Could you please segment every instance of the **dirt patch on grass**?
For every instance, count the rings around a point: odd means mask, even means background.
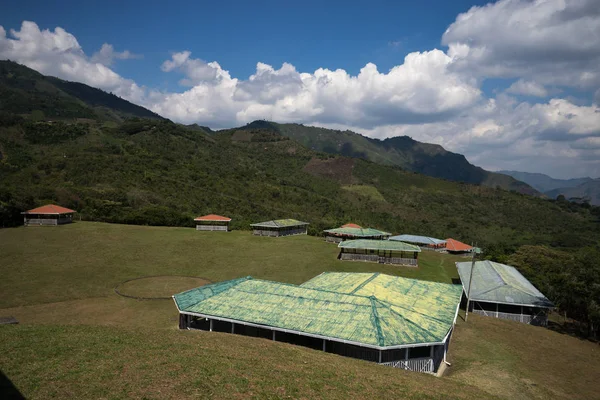
[[[117,285],[114,290],[119,296],[144,300],[148,299],[170,299],[172,295],[178,293],[201,286],[211,283],[207,278],[184,276],[150,276],[131,279],[123,282]]]
[[[355,160],[350,158],[343,158],[321,159],[314,157],[304,166],[303,170],[313,175],[332,179],[343,184],[350,184],[355,183],[355,179],[352,174],[353,169],[355,164]]]

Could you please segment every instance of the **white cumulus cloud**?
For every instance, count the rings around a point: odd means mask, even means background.
[[[449,54],[456,58],[455,67],[466,73],[481,77],[524,77],[539,83],[581,87],[600,86],[600,3],[596,0],[502,0],[480,7],[474,7],[458,16],[445,32],[442,38],[442,43],[449,46]]]
[[[448,47],[447,52],[437,49],[407,54],[402,62],[383,72],[374,63],[367,63],[356,75],[340,69],[319,68],[313,71],[300,71],[289,62],[276,67],[257,61],[255,72],[248,77],[234,77],[217,62],[194,58],[189,50],[171,53],[159,67],[163,74],[180,74],[181,90],[166,92],[140,86],[130,79],[122,77],[109,67],[114,60],[136,57],[129,51],[118,52],[108,43],[90,57],[86,55],[75,37],[60,27],[41,30],[34,22],[24,22],[19,30],[7,31],[0,25],[0,58],[14,60],[46,74],[84,83],[110,91],[178,122],[203,124],[216,128],[234,127],[257,119],[304,123],[340,129],[351,129],[376,139],[407,134],[417,140],[440,144],[452,151],[463,153],[474,163],[489,169],[512,169],[547,173],[562,177],[581,175],[600,176],[600,84],[599,77],[600,37],[598,3],[581,0],[566,1],[550,0],[542,1],[502,0],[483,7],[474,7],[458,17],[441,39]],[[498,77],[515,79],[507,90],[490,99],[481,90],[482,80]],[[561,86],[575,87],[589,95],[587,103],[559,97]],[[522,101],[510,94],[538,97],[538,101]]]
[[[99,51],[93,54],[90,60],[95,63],[99,63],[104,65],[109,66],[113,64],[114,60],[138,59],[143,57],[138,54],[133,53],[128,50],[121,52],[116,52],[111,44],[104,43]]]
[[[530,96],[543,97],[547,97],[548,93],[547,89],[542,85],[535,82],[530,81],[526,81],[522,79],[519,79],[510,86],[507,90],[508,93],[518,94]]]

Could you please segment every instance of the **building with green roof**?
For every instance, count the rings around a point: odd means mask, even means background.
[[[254,235],[261,236],[268,236],[275,237],[295,235],[303,234],[307,234],[307,227],[309,223],[300,221],[295,219],[279,219],[277,220],[268,221],[252,224],[251,225]]]
[[[376,273],[324,273],[301,285],[294,285],[246,277],[199,287],[173,296],[180,315],[179,324],[180,329],[196,329],[235,333],[302,345],[336,354],[357,358],[406,369],[434,373],[445,358],[451,333],[455,324],[462,291],[462,286],[397,277]]]
[[[418,255],[421,251],[421,247],[403,242],[383,240],[357,239],[359,240],[351,240],[343,241],[338,244],[340,251],[338,259],[352,261],[362,261],[375,262],[389,264],[397,264],[410,266],[414,267],[418,267]]]
[[[339,243],[345,240],[363,239],[386,240],[391,236],[391,233],[371,228],[342,227],[338,228],[324,230],[325,236],[325,241],[333,243]]]
[[[486,260],[474,262],[473,274],[471,274],[472,262],[457,262],[456,266],[469,304],[469,311],[481,315],[511,320],[536,325],[546,326],[548,310],[555,306],[515,268],[507,265]]]

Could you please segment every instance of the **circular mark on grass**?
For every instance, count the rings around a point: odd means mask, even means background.
[[[162,275],[158,276],[149,276],[130,279],[122,282],[115,286],[114,291],[121,296],[141,300],[154,300],[171,299],[172,295],[201,286],[212,283],[210,280],[201,277],[170,275]]]

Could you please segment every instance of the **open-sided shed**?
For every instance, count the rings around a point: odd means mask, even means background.
[[[457,240],[451,238],[447,238],[449,239],[446,239],[446,251],[453,254],[468,254],[475,250],[474,249],[473,247],[467,244],[461,242]]]
[[[357,240],[349,240],[343,241],[338,244],[340,251],[338,258],[342,260],[355,261],[365,261],[413,266],[418,266],[418,254],[422,251],[419,247],[414,245],[396,241],[380,240],[359,239]]]
[[[384,240],[390,237],[391,233],[371,228],[339,227],[341,228],[337,228],[324,230],[325,235],[325,239],[327,242],[338,243],[345,240],[362,239]]]
[[[389,237],[389,241],[398,241],[402,242],[416,245],[426,249],[441,249],[445,247],[445,241],[443,240],[431,237],[415,235],[405,234]]]
[[[555,306],[515,268],[507,265],[486,260],[474,262],[473,274],[471,274],[472,262],[461,262],[455,263],[464,289],[465,296],[468,300],[470,312],[481,315],[505,319],[536,325],[547,325],[547,311]]]
[[[309,223],[296,220],[297,219],[280,219],[276,220],[268,221],[252,224],[251,225],[253,230],[253,234],[259,236],[270,236],[274,237],[294,235],[303,234],[307,234],[307,227]]]
[[[24,218],[24,226],[38,225],[53,226],[71,223],[73,220],[73,216],[76,211],[60,206],[52,204],[42,206],[23,212]]]
[[[423,372],[435,372],[445,356],[456,319],[462,288],[458,285],[422,281],[374,273],[324,273],[299,286],[256,279],[247,277],[200,287],[173,296],[180,315],[179,328],[227,332],[293,343],[341,355],[372,361],[391,366]]]
[[[198,217],[193,220],[196,222],[196,229],[202,231],[229,231],[229,225],[231,218],[218,215],[214,214],[210,214],[204,216]]]

